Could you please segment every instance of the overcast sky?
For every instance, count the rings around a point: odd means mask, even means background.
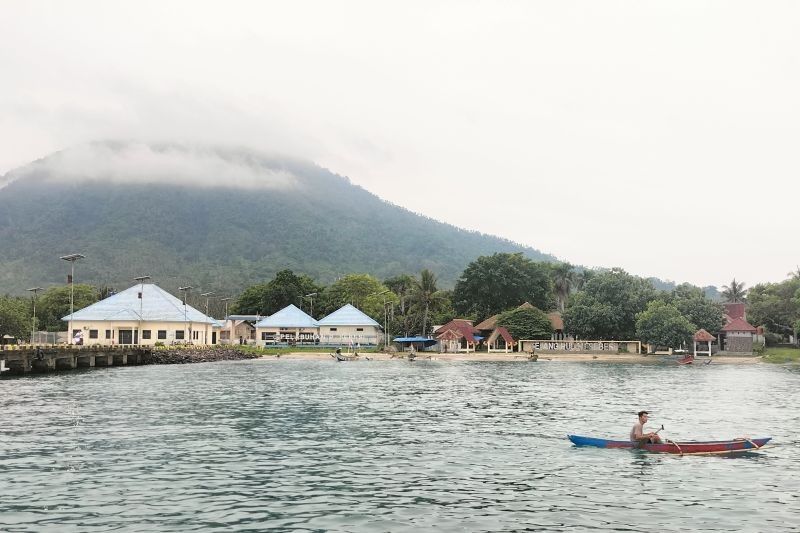
[[[0,174],[69,145],[107,138],[239,145],[310,159],[396,204],[459,226],[499,235],[586,266],[620,266],[633,273],[698,284],[725,285],[734,277],[749,284],[781,280],[800,263],[798,248],[800,175],[800,2],[674,1],[426,2],[197,2],[48,2],[0,0]]]

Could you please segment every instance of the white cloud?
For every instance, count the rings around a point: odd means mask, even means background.
[[[800,32],[796,32],[800,3],[779,1],[753,7],[752,1],[572,2],[355,1],[229,2],[225,7],[194,1],[43,2],[3,2],[0,18],[0,174],[59,149],[97,139],[137,139],[147,142],[246,146],[314,161],[391,201],[440,220],[513,239],[576,263],[592,266],[620,266],[638,274],[719,286],[735,276],[749,283],[781,279],[795,267],[796,199],[800,194],[800,161],[795,154],[800,138]]]
[[[47,181],[65,181],[72,182],[99,181],[116,184],[124,183],[189,185],[199,187],[228,187],[248,189],[284,189],[297,186],[297,178],[285,169],[271,168],[262,160],[237,152],[190,146],[169,145],[153,146],[143,143],[127,142],[123,143],[90,143],[66,149],[13,173],[11,179],[22,179],[29,175],[34,175]]]

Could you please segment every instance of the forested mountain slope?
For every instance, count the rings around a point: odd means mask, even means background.
[[[77,266],[76,281],[125,288],[135,276],[148,274],[165,287],[189,284],[200,289],[234,293],[287,267],[327,283],[346,273],[361,272],[383,277],[428,268],[438,275],[442,286],[451,286],[468,263],[479,256],[496,252],[521,252],[535,260],[553,260],[551,256],[494,236],[467,231],[420,216],[383,200],[344,178],[308,162],[263,155],[238,149],[104,142],[68,149],[8,173],[0,179],[0,292],[22,293],[25,288],[64,282],[68,265],[57,257],[69,253],[83,253],[87,258]],[[447,201],[417,193],[408,195],[415,202]]]

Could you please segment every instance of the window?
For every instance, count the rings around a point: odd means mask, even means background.
[[[151,339],[151,330],[142,330],[142,338],[143,340],[147,340]]]
[[[337,328],[332,327],[328,329],[332,332],[335,331],[337,331]]]
[[[160,339],[166,339],[167,337],[167,331],[165,330],[158,330],[157,334],[157,338]]]
[[[106,330],[105,331],[105,339],[112,339],[112,330],[108,329]]]
[[[362,328],[356,328],[356,331],[364,331],[364,329]]]
[[[195,340],[199,340],[200,332],[198,331],[193,331],[192,335],[192,339]]]
[[[98,330],[94,329],[90,330],[89,331],[89,338],[92,339],[97,339],[98,337]]]
[[[178,340],[183,340],[184,338],[184,333],[186,333],[182,330],[176,330],[175,333],[175,339]]]

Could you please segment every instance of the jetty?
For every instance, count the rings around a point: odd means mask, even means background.
[[[257,354],[248,353],[232,348],[216,346],[191,345],[175,347],[127,346],[32,345],[13,345],[0,347],[0,366],[3,374],[26,374],[34,372],[43,372],[84,368],[158,364],[181,364],[259,358]]]

